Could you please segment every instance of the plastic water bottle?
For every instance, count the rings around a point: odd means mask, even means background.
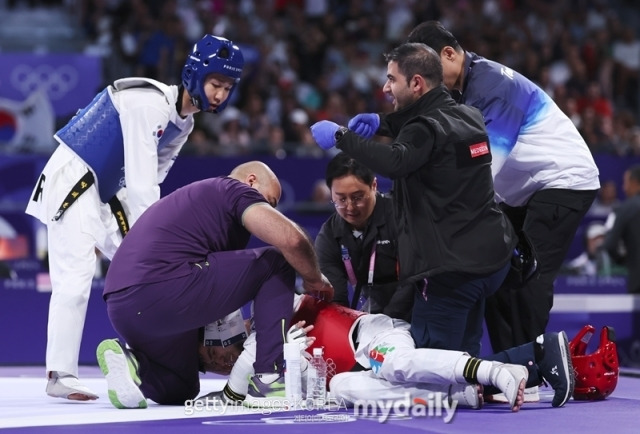
[[[300,345],[297,343],[284,343],[284,351],[285,369],[284,373],[285,379],[285,392],[286,398],[292,407],[298,407],[302,401],[301,368],[301,354]]]
[[[306,399],[307,407],[320,408],[324,408],[326,401],[327,364],[323,357],[323,348],[313,348],[313,358],[309,364],[307,378],[307,395]]]

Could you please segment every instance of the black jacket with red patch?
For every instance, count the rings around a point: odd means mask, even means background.
[[[416,281],[425,277],[447,272],[460,272],[484,274],[496,271],[509,261],[517,241],[513,228],[494,200],[490,145],[481,112],[473,107],[456,104],[443,85],[431,90],[414,103],[383,118],[382,126],[378,132],[395,138],[390,145],[363,138],[352,132],[345,133],[336,146],[376,172],[393,180],[393,194],[398,233],[400,280]]]

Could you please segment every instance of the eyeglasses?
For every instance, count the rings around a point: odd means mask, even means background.
[[[334,205],[334,207],[338,209],[342,209],[347,208],[349,204],[355,207],[361,207],[365,205],[366,201],[369,197],[368,195],[363,195],[359,196],[354,196],[349,199],[345,198],[341,198],[337,200],[333,200],[329,201]]]

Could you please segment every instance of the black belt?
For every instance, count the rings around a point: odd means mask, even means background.
[[[351,339],[354,345],[354,350],[357,350],[358,346],[358,334],[359,330],[360,322],[358,321],[355,326],[351,334]]]
[[[65,198],[52,220],[57,222],[72,204],[92,185],[95,183],[95,179],[91,171],[88,171],[72,188]],[[115,194],[109,201],[108,203],[116,219],[120,233],[124,237],[128,232],[130,227],[123,207]]]
[[[358,341],[358,334],[360,323],[360,321],[358,321],[355,326],[351,334],[351,339],[354,345],[354,356],[359,344]],[[356,361],[355,365],[350,369],[350,372],[356,372],[360,371],[369,370],[368,369],[364,367]]]

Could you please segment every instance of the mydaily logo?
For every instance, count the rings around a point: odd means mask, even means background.
[[[426,397],[416,397],[412,398],[409,392],[406,392],[403,399],[389,400],[356,400],[354,403],[353,412],[354,416],[359,417],[377,418],[380,423],[384,423],[391,417],[441,417],[445,423],[449,423],[453,419],[458,403],[456,399],[449,402],[447,395],[440,392],[431,392]]]

